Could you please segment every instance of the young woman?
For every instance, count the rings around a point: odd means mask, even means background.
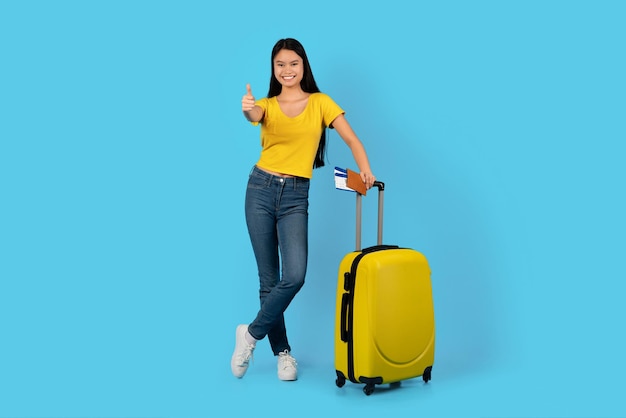
[[[239,379],[245,374],[257,342],[267,336],[273,352],[278,358],[278,377],[282,380],[297,380],[297,363],[291,355],[283,314],[304,283],[308,257],[308,191],[314,168],[323,167],[326,142],[325,131],[327,127],[335,129],[351,150],[366,188],[372,187],[376,177],[372,174],[365,149],[344,116],[344,112],[328,95],[321,93],[315,82],[305,50],[296,39],[280,39],[272,49],[271,60],[272,73],[267,97],[255,101],[250,85],[242,99],[242,111],[247,120],[256,125],[261,124],[261,154],[249,177],[245,202],[246,221],[257,264],[260,283],[260,309],[255,319],[248,325],[239,325],[236,330],[236,342],[230,365],[233,373]]]

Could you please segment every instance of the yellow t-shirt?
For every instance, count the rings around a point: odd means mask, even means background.
[[[307,104],[303,112],[293,118],[285,115],[280,108],[276,97],[259,99],[256,104],[264,109],[264,116],[261,122],[261,144],[262,148],[260,158],[257,163],[259,167],[275,172],[308,178],[312,178],[313,170],[313,163],[317,152],[322,131],[338,116],[344,112],[329,96],[323,93],[314,93],[309,96]]]

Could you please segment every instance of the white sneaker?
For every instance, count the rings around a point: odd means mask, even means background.
[[[287,381],[292,381],[297,380],[297,363],[294,357],[291,356],[288,350],[284,350],[286,351],[279,353],[278,358],[278,376],[280,380]]]
[[[249,363],[253,356],[253,352],[255,348],[255,344],[251,344],[247,342],[245,337],[248,329],[248,325],[239,325],[236,330],[236,343],[234,352],[231,361],[231,369],[234,376],[238,378],[242,378],[248,369]]]

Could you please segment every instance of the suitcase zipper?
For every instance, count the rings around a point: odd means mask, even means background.
[[[382,251],[392,249],[398,249],[401,247],[394,245],[376,245],[362,250],[355,258],[352,263],[350,272],[344,272],[344,289],[346,292],[342,295],[341,318],[341,339],[348,344],[347,354],[348,358],[348,379],[354,383],[361,383],[355,375],[354,360],[353,320],[354,320],[353,310],[354,300],[354,294],[356,286],[356,276],[358,265],[362,258],[367,255],[378,251]]]

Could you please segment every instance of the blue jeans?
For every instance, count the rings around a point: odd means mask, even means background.
[[[254,321],[249,324],[249,333],[258,340],[268,337],[274,355],[286,350],[292,351],[287,338],[284,316],[285,311],[304,283],[307,266],[308,244],[308,196],[310,180],[306,178],[282,178],[263,171],[255,166],[250,173],[246,194],[245,205],[246,222],[257,264],[260,283],[260,309]]]

